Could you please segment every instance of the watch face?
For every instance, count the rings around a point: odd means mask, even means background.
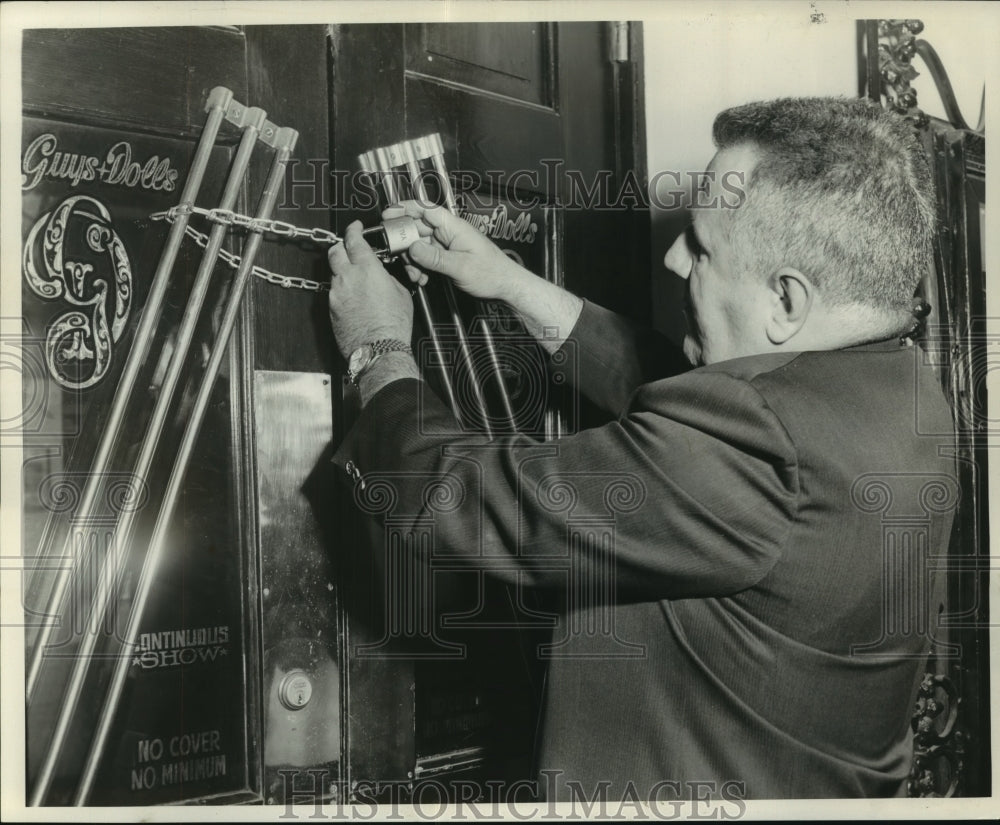
[[[365,368],[370,361],[373,355],[373,349],[370,344],[366,344],[359,347],[352,352],[349,359],[348,368],[351,373],[356,374]]]

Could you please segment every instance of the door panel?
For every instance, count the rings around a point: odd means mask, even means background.
[[[552,41],[553,23],[496,23],[489,26],[460,24],[409,24],[404,27],[406,46],[406,71],[412,75],[422,74],[439,80],[463,85],[480,91],[509,97],[522,102],[552,108],[555,83]]]
[[[32,570],[24,583],[29,663],[67,541],[93,545],[72,581],[27,711],[28,794],[31,798],[68,693],[67,686],[109,537],[128,502],[112,495],[130,475],[167,367],[202,250],[185,239],[110,465],[107,506],[94,524],[78,525],[75,511],[166,236],[166,225],[148,216],[177,204],[205,118],[203,108],[210,88],[225,85],[242,104],[264,107],[273,122],[300,130],[299,152],[310,158],[328,158],[326,26],[242,30],[215,28],[133,29],[27,32],[24,41],[23,188],[24,293],[26,367],[24,389],[40,423],[25,454],[25,555]],[[259,281],[249,295],[202,426],[125,678],[124,688],[88,802],[137,805],[205,799],[282,801],[286,788],[280,769],[323,768],[335,782],[340,756],[335,577],[307,554],[333,559],[329,507],[314,515],[303,491],[319,455],[308,451],[315,439],[276,458],[274,439],[283,435],[318,436],[328,450],[334,423],[330,397],[333,343],[322,294],[287,291]],[[88,750],[129,614],[152,526],[215,332],[233,270],[219,262],[153,465],[140,481],[141,509],[106,624],[82,685],[45,804],[68,804],[91,757]],[[299,404],[297,412],[319,416],[296,422],[274,399],[273,382],[252,380],[256,359],[265,367],[311,369],[318,387],[326,382],[326,404]],[[323,255],[291,244],[267,243],[257,261],[272,271],[326,278]],[[217,205],[240,132],[224,123],[196,203],[207,208]],[[326,204],[298,206],[290,188],[273,217],[309,226],[328,221]],[[272,155],[259,142],[237,208],[253,210]],[[118,291],[131,296],[128,317],[115,322],[115,302],[90,300],[125,270]],[[59,322],[83,300],[91,325],[107,322],[106,336]],[[55,221],[61,204],[70,204],[64,237]],[[109,350],[97,381],[94,353]],[[59,332],[51,362],[46,365],[46,342]],[[238,252],[241,238],[231,233],[226,247]],[[193,217],[190,226],[207,234],[209,226]],[[298,564],[312,575],[296,578]],[[275,611],[271,593],[286,606]]]
[[[331,156],[328,81],[330,66],[328,26],[317,25],[247,26],[244,30],[247,44],[248,100],[279,117],[281,124],[293,127],[300,133],[294,154],[286,168],[284,186],[275,210],[275,218],[305,227],[332,228],[330,206],[334,196],[332,171],[340,168]],[[296,289],[286,289],[255,279],[248,302],[250,359],[256,369],[341,374],[342,370],[330,327],[325,295]],[[313,245],[287,242],[272,237],[262,247],[256,263],[267,270],[324,282],[329,280],[329,269],[322,249]],[[252,166],[249,181],[250,191],[258,192],[266,176],[269,159],[262,154]]]
[[[22,344],[41,356],[24,375],[24,395],[43,397],[46,426],[33,433],[25,451],[25,557],[36,562],[24,588],[29,666],[43,625],[56,619],[27,709],[27,769],[29,795],[50,750],[55,722],[74,693],[67,688],[114,526],[128,510],[138,514],[93,659],[80,685],[78,701],[45,803],[69,803],[85,765],[97,761],[91,804],[150,804],[210,796],[247,798],[259,787],[254,726],[256,690],[243,665],[256,660],[256,630],[244,595],[255,580],[255,566],[236,517],[243,467],[239,430],[239,361],[231,358],[220,376],[167,541],[166,556],[142,616],[136,648],[130,652],[123,692],[103,754],[90,754],[89,747],[131,609],[153,519],[204,362],[195,356],[185,368],[149,473],[138,479],[132,474],[199,258],[193,245],[182,249],[155,332],[155,344],[142,369],[100,492],[103,498],[84,523],[77,509],[166,236],[166,227],[148,216],[176,204],[188,170],[208,88],[222,84],[246,95],[245,50],[241,34],[223,29],[28,31],[24,38],[23,228],[22,307],[29,335]],[[232,153],[233,137],[225,132],[213,152],[198,204],[214,206]],[[224,290],[221,278],[210,291],[191,351],[198,355],[211,346]],[[57,615],[46,614],[54,579],[74,555],[81,561]]]
[[[493,172],[493,179],[506,187],[508,175],[518,170],[539,171],[538,190],[544,185],[546,179],[540,175],[546,168],[538,162],[543,158],[560,158],[563,138],[560,117],[551,110],[529,107],[519,103],[448,85],[417,75],[407,75],[405,86],[409,129],[414,135],[440,131],[447,151],[454,152],[454,160],[449,165],[450,170],[480,174],[485,184],[491,179],[486,172]],[[528,176],[521,176],[518,181],[528,180]]]
[[[64,117],[131,126],[139,130],[191,136],[199,132],[204,121],[203,94],[216,85],[228,86],[239,100],[246,100],[246,55],[243,35],[230,28],[194,27],[169,27],[161,28],[43,29],[25,31],[22,49],[23,99],[26,110],[60,113]]]

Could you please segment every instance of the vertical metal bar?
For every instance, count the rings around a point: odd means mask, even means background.
[[[517,432],[517,425],[506,383],[500,370],[497,352],[487,325],[484,320],[481,325],[485,347],[495,374],[497,388],[507,425],[511,432]],[[454,214],[458,214],[457,204],[444,160],[444,148],[439,134],[435,133],[426,138],[430,145],[430,158],[438,177],[447,208]],[[446,281],[449,298],[449,306],[453,305],[454,301],[453,287],[450,281]]]
[[[453,284],[450,279],[444,278],[443,283],[449,314],[454,327],[460,353],[469,375],[470,385],[485,433],[489,438],[493,438],[489,412],[475,365],[472,353],[458,306]],[[421,203],[429,203],[428,196],[421,177],[421,171],[412,147],[408,142],[401,145],[403,162],[406,167],[414,194]],[[505,413],[510,408],[502,378],[497,371],[498,385],[506,402]],[[486,344],[492,363],[498,363],[491,339],[486,339]],[[514,421],[511,417],[507,423],[512,432],[515,428]]]
[[[545,207],[546,213],[545,219],[546,229],[544,265],[544,271],[552,273],[553,277],[552,282],[559,286],[563,286],[563,279],[561,273],[562,261],[561,263],[562,247],[561,243],[563,214],[550,207]],[[549,441],[562,437],[564,426],[564,416],[560,411],[562,404],[557,400],[554,404],[550,401],[546,404],[545,417],[545,440]],[[564,338],[568,335],[568,331],[560,332]]]
[[[392,162],[385,147],[374,150],[374,158],[376,165],[376,169],[381,175],[381,181],[388,199],[390,203],[395,203],[402,200],[401,196],[392,172]]]
[[[444,148],[439,134],[435,133],[427,138],[431,147],[430,159],[440,180],[446,206],[453,214],[457,214],[457,203],[448,176],[448,172],[444,160]]]
[[[436,323],[425,290],[422,286],[417,286],[415,295],[431,341],[431,348],[437,362],[439,374],[447,396],[448,402],[454,416],[460,424],[464,422],[465,417],[459,404],[453,383],[447,369],[447,360],[444,356],[444,349],[439,337]]]
[[[496,376],[505,421],[510,432],[517,432],[516,417],[508,394],[495,344],[486,319],[479,318],[480,331],[490,362],[492,369]]]
[[[856,31],[858,70],[858,97],[867,97],[876,102],[880,102],[882,78],[879,69],[878,44],[878,21],[874,19],[858,19],[856,23]]]
[[[425,290],[422,286],[417,286],[414,294],[430,339],[431,346],[438,368],[438,373],[445,391],[450,409],[458,422],[463,423],[464,419],[447,366],[447,361]],[[380,181],[389,204],[399,202],[398,190],[392,177],[390,162],[386,150],[382,148],[358,156],[362,169]]]
[[[410,182],[410,185],[414,195],[420,202],[425,204],[429,202],[426,190],[423,181],[420,167],[417,161],[412,147],[409,142],[405,142],[399,146],[402,162],[406,167]]]
[[[109,411],[108,416],[82,495],[75,521],[86,526],[90,521],[99,486],[106,471],[123,422],[126,409],[135,387],[139,372],[147,357],[160,316],[168,283],[188,222],[188,214],[182,210],[172,226],[154,276],[142,315]],[[193,205],[200,188],[211,152],[227,108],[234,94],[225,87],[214,87],[206,102],[207,117],[205,126],[198,143],[179,203],[181,207]],[[39,676],[44,655],[56,622],[49,620],[42,625],[33,647],[26,676],[26,700],[30,704]],[[78,560],[60,569],[48,601],[46,616],[58,615],[72,573]],[[73,533],[66,540],[64,555],[73,555]]]
[[[166,535],[224,356],[239,314],[240,306],[261,241],[261,234],[255,233],[250,236],[245,247],[239,269],[234,277],[216,340],[175,460],[140,574],[137,590],[124,639],[122,652],[117,661],[73,805],[84,805],[89,796],[124,686],[131,650],[136,642],[152,584],[162,557]],[[258,207],[257,220],[270,219],[284,177],[286,163],[297,141],[298,133],[292,129],[281,129],[278,134],[274,159]]]
[[[113,592],[125,560],[124,550],[130,537],[137,510],[125,510],[116,525],[91,604],[88,626],[82,638],[51,742],[32,794],[31,805],[40,805],[49,789],[57,762],[82,691],[84,681],[104,617],[105,607]],[[196,327],[226,231],[226,226],[216,224],[211,233],[185,309],[168,370],[146,431],[133,474],[140,480],[146,477],[150,469]],[[260,129],[267,115],[261,110],[248,110],[248,121],[220,202],[220,208],[230,210],[235,203]]]

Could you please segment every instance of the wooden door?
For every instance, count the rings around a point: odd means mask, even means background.
[[[648,311],[648,217],[640,207],[644,158],[641,116],[641,32],[636,24],[540,23],[361,25],[338,26],[332,33],[333,79],[331,97],[333,167],[356,170],[359,153],[432,133],[440,134],[461,214],[532,271],[602,304],[643,319]],[[344,595],[346,739],[347,778],[516,780],[533,776],[531,756],[544,670],[535,652],[551,631],[554,607],[468,572],[434,569],[434,614],[430,652],[409,659],[393,650],[381,612],[398,598],[389,591],[372,600],[372,580],[380,576],[362,561]],[[518,428],[542,440],[555,434],[544,413],[558,403],[563,431],[577,428],[585,419],[579,406],[553,395],[540,354],[497,305],[463,302],[464,318],[482,317],[497,340]],[[336,217],[339,228],[358,217],[372,224],[379,210],[363,207],[367,192],[348,181]],[[428,286],[437,319],[446,320],[439,283]],[[353,655],[373,644],[384,644],[385,658]],[[497,379],[485,370],[484,388]]]
[[[136,589],[169,472],[214,338],[233,270],[217,264],[175,399],[168,409],[161,442],[148,473],[133,473],[176,341],[202,249],[185,238],[109,464],[98,508],[80,525],[78,507],[139,322],[166,239],[166,225],[149,217],[178,203],[206,117],[204,107],[212,87],[227,87],[241,105],[263,107],[272,123],[299,131],[297,156],[328,158],[327,26],[316,26],[37,30],[25,32],[23,54],[24,129],[22,151],[24,331],[20,341],[25,413],[19,423],[23,444],[26,662],[39,662],[27,706],[27,799],[37,804],[141,805],[189,801],[280,801],[295,782],[281,775],[321,767],[336,781],[340,757],[336,601],[329,564],[337,552],[321,540],[324,519],[313,516],[302,488],[319,453],[329,448],[335,427],[331,405],[332,340],[322,297],[255,280],[214,390],[153,582],[104,748],[90,750],[130,613],[137,609]],[[122,571],[78,692],[69,687],[113,527],[129,509],[138,511]],[[222,123],[196,204],[216,207],[240,137],[237,127]],[[322,277],[323,252],[267,242],[257,262],[269,270]],[[273,154],[260,142],[241,187],[236,209],[253,211]],[[326,211],[297,211],[284,191],[274,217],[310,226],[330,224]],[[53,612],[48,604],[58,574],[74,555],[80,558],[62,603]],[[57,721],[73,694],[78,697],[52,768]],[[299,417],[291,421],[277,400],[297,396]],[[76,799],[88,767],[95,770],[89,793]],[[225,247],[239,253],[243,238],[231,233]],[[207,235],[211,225],[192,219],[190,226]]]
[[[70,804],[86,767],[95,762],[96,777],[86,801],[101,804],[149,804],[201,796],[252,797],[259,786],[253,717],[257,691],[244,675],[242,661],[255,658],[255,630],[242,596],[255,567],[235,516],[242,478],[238,353],[233,353],[217,385],[170,534],[168,557],[159,569],[106,747],[95,755],[89,748],[129,613],[154,512],[200,366],[186,368],[179,400],[167,418],[161,448],[150,472],[137,477],[132,470],[164,373],[197,261],[193,245],[182,249],[146,361],[101,488],[103,498],[82,524],[77,509],[142,314],[167,227],[149,216],[177,203],[204,119],[204,100],[211,86],[228,86],[240,100],[248,95],[244,36],[234,29],[28,30],[23,39],[24,133],[22,142],[24,371],[24,401],[39,400],[36,418],[24,424],[24,537],[27,663],[39,663],[27,706],[27,797],[43,804]],[[139,512],[118,582],[46,791],[39,786],[59,719],[75,694],[67,683],[80,654],[97,580],[116,520],[131,509]],[[212,204],[235,148],[233,134],[224,131],[211,154],[199,204]],[[49,597],[59,570],[79,559],[62,606],[50,612]],[[212,346],[210,309],[196,330],[193,351]],[[209,290],[208,308],[222,300],[219,289]]]

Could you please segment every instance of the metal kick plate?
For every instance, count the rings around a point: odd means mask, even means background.
[[[263,674],[265,798],[279,803],[286,792],[279,769],[328,767],[331,781],[336,779],[341,745],[336,571],[334,564],[337,536],[329,458],[333,427],[330,377],[316,373],[260,371],[254,373],[254,400],[258,510],[260,538]]]

